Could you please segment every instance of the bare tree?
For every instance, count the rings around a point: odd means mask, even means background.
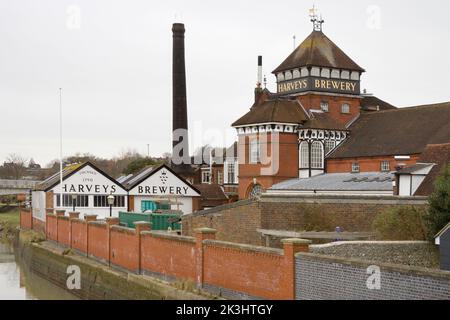
[[[9,178],[18,180],[22,178],[26,171],[25,162],[26,162],[24,158],[17,154],[9,154],[4,165],[4,169],[6,174]]]

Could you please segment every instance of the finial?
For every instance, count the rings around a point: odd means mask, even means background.
[[[313,24],[313,30],[316,31],[322,31],[322,25],[324,22],[321,15],[320,14],[320,18],[317,14],[317,10],[318,11],[315,7],[315,5],[313,5],[313,8],[309,10],[309,15]]]

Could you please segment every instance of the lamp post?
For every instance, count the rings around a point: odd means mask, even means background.
[[[112,207],[114,203],[115,197],[111,194],[107,197],[107,201],[110,208],[110,217],[112,217]]]
[[[73,212],[75,212],[76,204],[77,196],[76,194],[72,194],[71,197],[72,198]]]

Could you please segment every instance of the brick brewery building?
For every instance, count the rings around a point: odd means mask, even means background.
[[[365,70],[347,55],[322,32],[322,22],[314,18],[312,33],[273,71],[277,84],[277,92],[273,93],[261,86],[262,57],[258,57],[258,82],[255,91],[255,100],[249,111],[232,124],[238,133],[239,179],[238,195],[240,199],[248,198],[267,190],[271,192],[300,192],[326,190],[331,182],[338,184],[333,192],[349,190],[358,191],[363,184],[357,182],[373,182],[367,192],[386,194],[414,195],[421,190],[430,190],[437,172],[449,161],[450,125],[450,103],[398,108],[360,90],[360,82]],[[429,185],[420,188],[421,183]],[[396,171],[397,182],[393,178]]]

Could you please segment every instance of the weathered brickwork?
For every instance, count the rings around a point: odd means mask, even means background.
[[[183,234],[192,235],[192,230],[199,227],[210,227],[218,230],[217,239],[227,241],[260,245],[265,245],[266,241],[256,229],[299,231],[334,231],[337,226],[348,232],[368,232],[372,230],[372,223],[375,217],[386,209],[402,205],[426,206],[426,200],[421,198],[412,199],[408,198],[390,197],[322,196],[291,196],[282,197],[265,195],[260,200],[251,201],[247,200],[238,202],[232,205],[227,205],[206,210],[183,217]],[[270,243],[277,247],[281,246],[278,240]]]
[[[380,289],[368,289],[367,281],[371,274],[367,272],[367,268],[373,264],[365,261],[337,258],[333,258],[311,254],[299,253],[296,257],[296,299],[303,300],[410,300],[422,299],[445,300],[450,299],[450,274],[440,271],[431,271],[426,269],[379,264],[373,263],[380,267]]]
[[[263,239],[256,229],[261,227],[261,214],[260,205],[257,201],[247,200],[202,211],[201,212],[183,216],[182,225],[183,235],[192,236],[196,228],[206,227],[213,228],[217,230],[216,238],[220,240],[241,243],[245,243],[257,245],[263,245]]]

